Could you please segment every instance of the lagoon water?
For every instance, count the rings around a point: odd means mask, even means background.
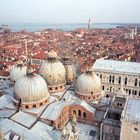
[[[5,25],[9,28],[14,32],[20,31],[24,29],[31,32],[44,30],[47,29],[54,29],[66,31],[73,30],[77,28],[87,28],[87,23],[73,23],[59,24],[61,23],[57,24],[49,23],[50,24],[46,23],[12,23],[10,24],[3,24]],[[115,27],[121,24],[103,23],[95,23],[90,26],[93,28],[107,28],[105,29],[112,28],[117,28]],[[1,23],[0,25],[2,25]]]

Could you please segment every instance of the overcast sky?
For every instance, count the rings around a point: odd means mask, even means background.
[[[99,23],[140,23],[140,0],[0,0],[0,23],[35,23],[67,23],[83,23],[87,22],[90,17],[92,21],[92,22]]]

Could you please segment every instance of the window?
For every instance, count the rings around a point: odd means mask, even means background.
[[[93,95],[93,91],[91,91],[91,95]]]
[[[133,128],[133,132],[137,133],[138,132],[138,128]]]
[[[102,90],[104,90],[104,86],[102,86]]]
[[[123,84],[127,85],[127,78],[125,78],[125,83]]]
[[[129,88],[129,96],[131,94],[131,90]]]
[[[58,90],[58,87],[55,87],[55,90]]]
[[[78,116],[81,116],[81,110],[78,110]]]
[[[135,80],[135,84],[133,85],[137,86],[137,82],[138,83],[136,78]]]
[[[100,78],[102,79],[102,74],[100,74]]]
[[[74,109],[73,114],[74,115],[76,115],[76,111]]]
[[[106,97],[109,98],[109,95],[107,93]]]
[[[83,116],[85,119],[87,114],[84,112],[83,113]]]
[[[137,95],[137,92],[136,89],[134,94]]]
[[[36,108],[36,105],[34,103],[33,108]]]
[[[111,76],[109,76],[109,83],[111,83]]]
[[[121,77],[119,75],[119,79],[118,83],[121,84]]]
[[[112,83],[114,83],[114,79],[115,79],[113,75]]]
[[[27,106],[26,104],[25,108],[29,108],[28,104]]]
[[[44,103],[40,103],[40,106],[44,105],[42,104]]]
[[[52,90],[52,88],[49,88],[49,90]]]
[[[112,91],[112,87],[110,87],[110,93]]]

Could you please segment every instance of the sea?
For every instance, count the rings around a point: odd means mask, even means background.
[[[9,23],[7,24],[0,24],[0,27],[4,27],[8,28],[12,30],[12,32],[18,32],[22,30],[25,30],[31,32],[39,31],[47,29],[53,29],[57,30],[68,31],[73,30],[79,28],[87,28],[87,23],[68,23],[64,24],[60,23],[55,24],[53,23]],[[95,29],[99,28],[103,29],[116,28],[118,26],[122,26],[122,24],[114,23],[95,23],[91,25],[91,28],[95,28]]]

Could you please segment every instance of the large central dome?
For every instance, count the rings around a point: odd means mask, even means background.
[[[13,99],[15,103],[16,104],[21,103],[21,107],[24,108],[33,108],[38,107],[46,103],[47,103],[49,95],[47,85],[44,79],[39,75],[33,73],[32,70],[33,69],[28,69],[27,72],[28,73],[23,76],[23,77],[16,81],[14,89],[14,99]]]
[[[48,60],[42,64],[41,68],[40,66],[40,72],[39,70],[40,76],[41,74],[46,81],[48,85],[49,92],[52,92],[50,93],[54,92],[61,91],[65,89],[65,85],[66,81],[65,79],[66,71],[64,65],[59,61],[57,57],[57,53],[52,50],[52,52],[51,50],[48,54]]]

